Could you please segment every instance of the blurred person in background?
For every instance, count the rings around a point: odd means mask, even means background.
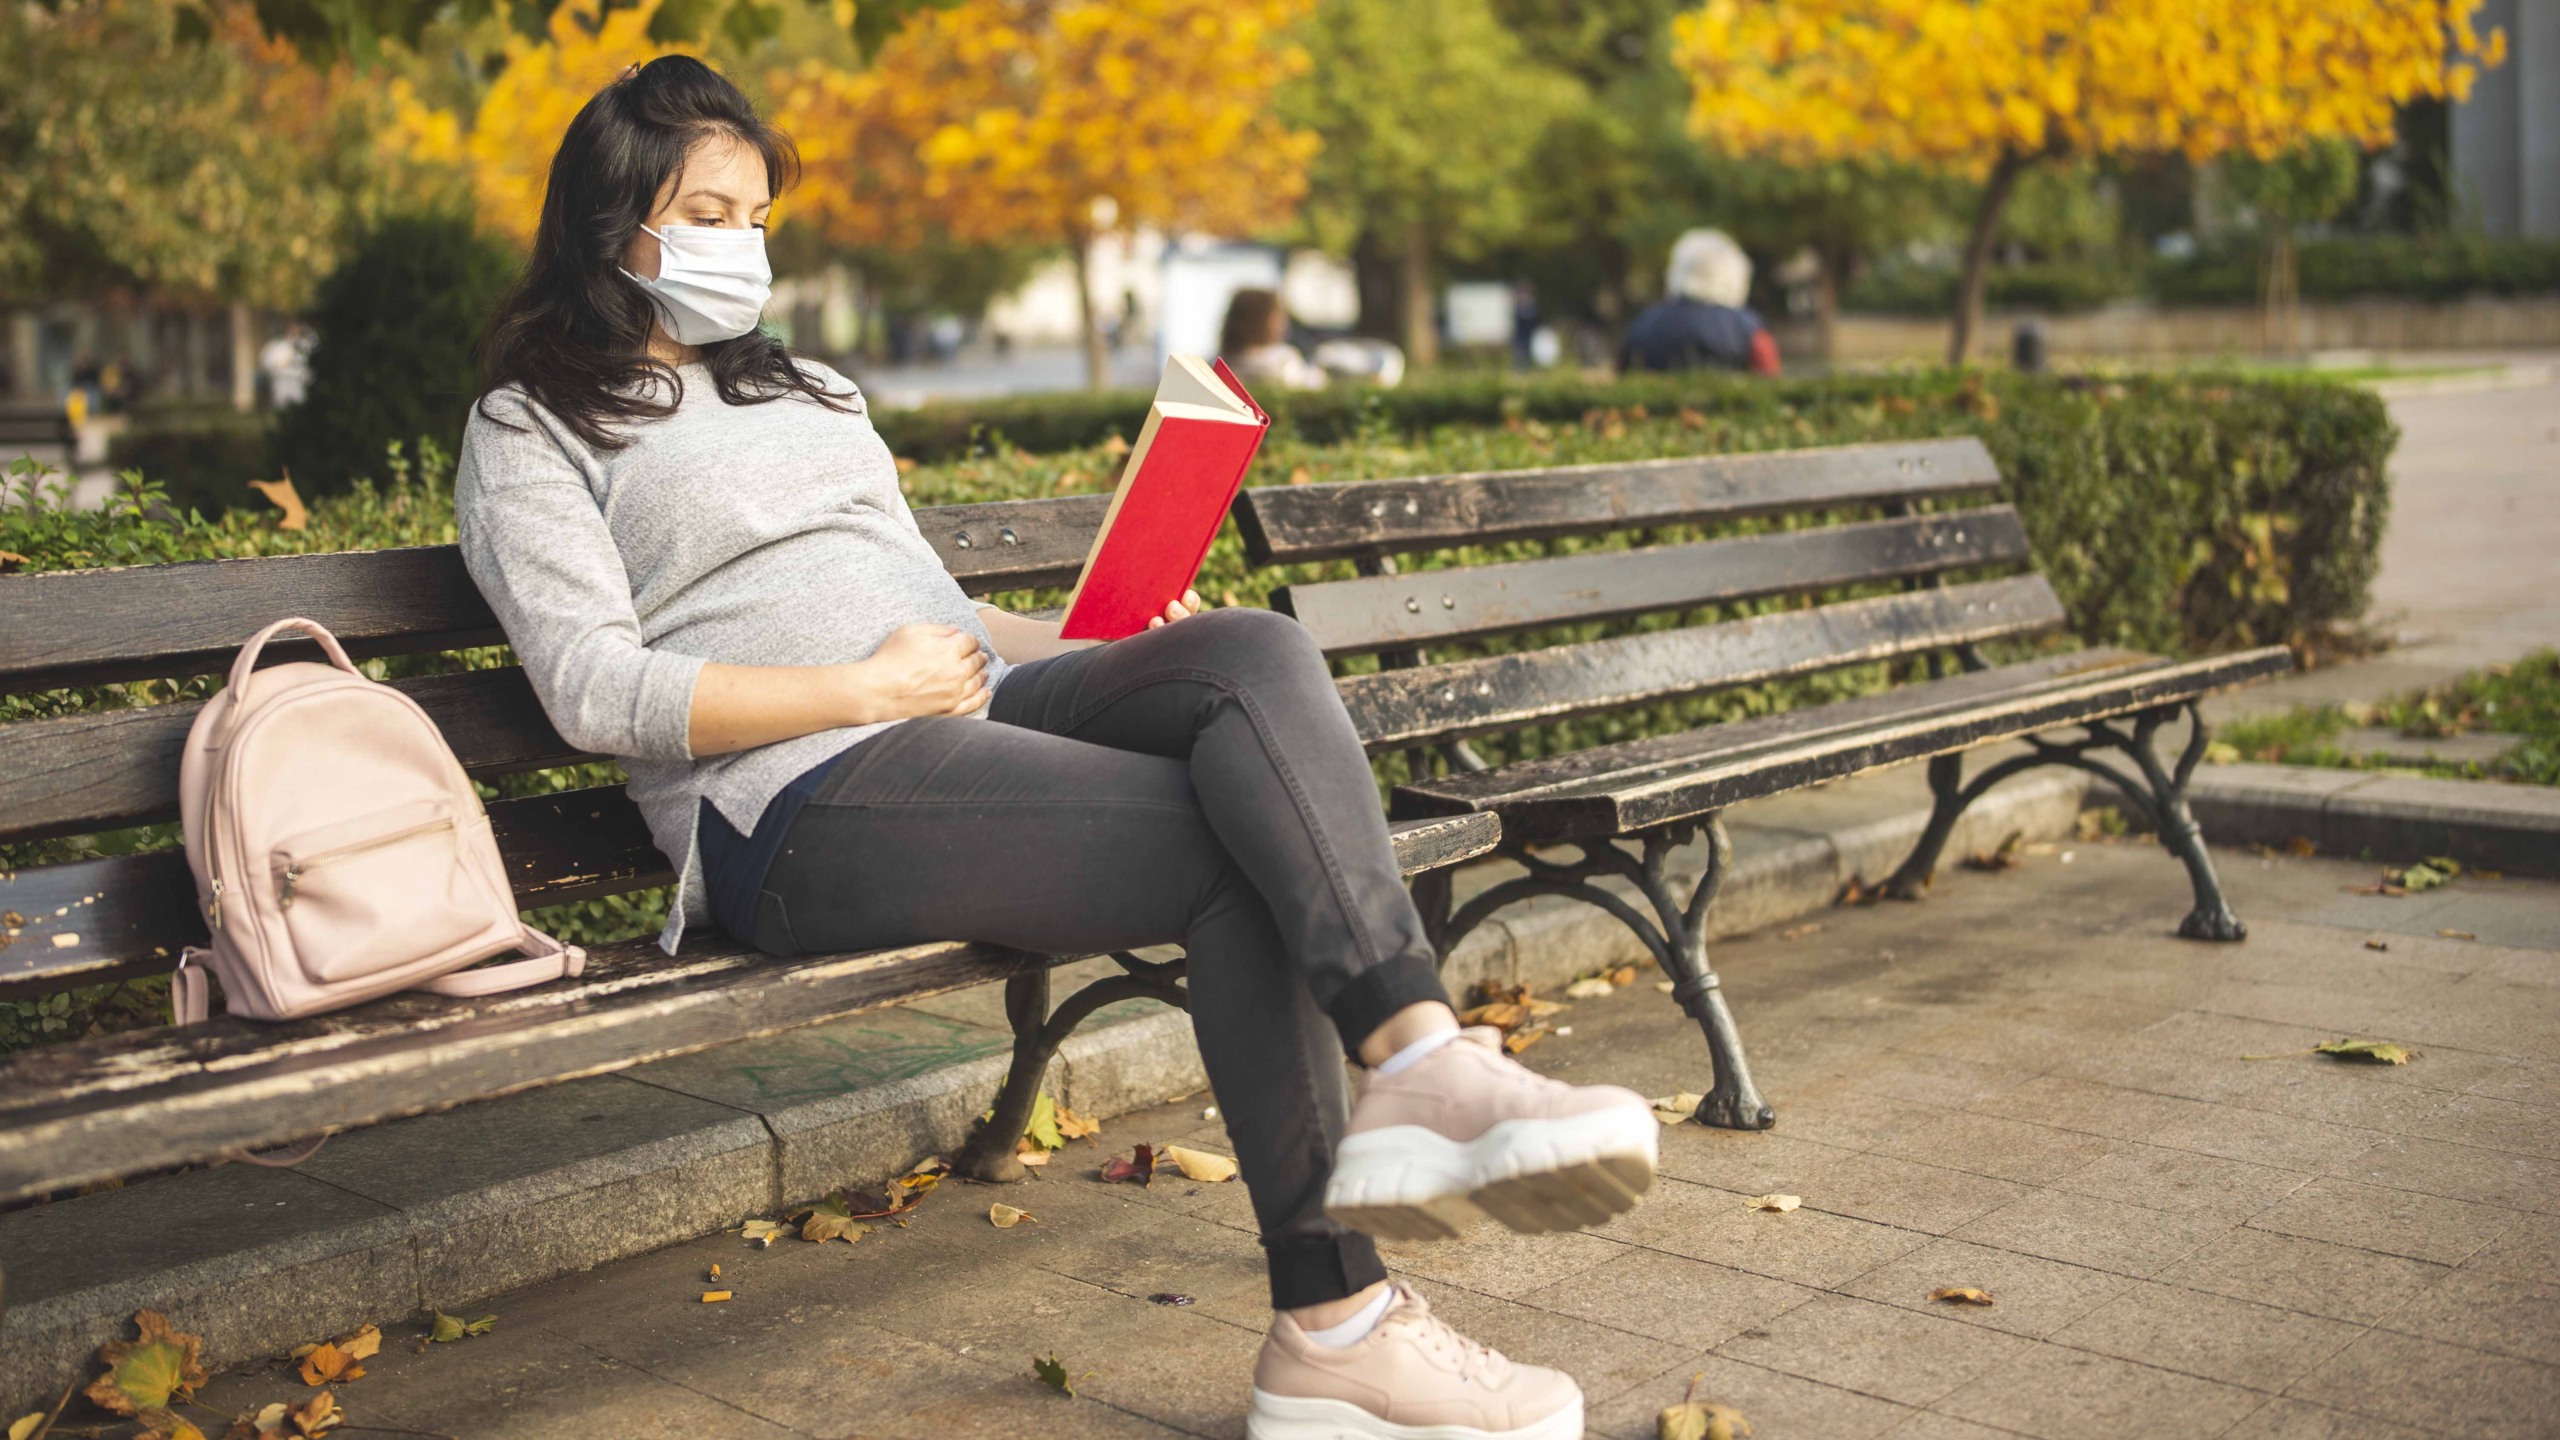
[[[1740,247],[1721,230],[1701,228],[1684,233],[1673,248],[1666,274],[1666,298],[1644,309],[1630,326],[1620,351],[1620,372],[1723,369],[1775,376],[1781,369],[1775,342],[1759,316],[1746,305],[1752,274],[1752,264]]]
[[[1220,356],[1249,387],[1258,382],[1271,382],[1288,389],[1321,389],[1327,382],[1326,374],[1287,341],[1288,315],[1277,293],[1266,288],[1243,288],[1233,293],[1221,328]]]

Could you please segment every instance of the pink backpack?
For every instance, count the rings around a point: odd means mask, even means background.
[[[211,950],[187,946],[173,979],[172,1000],[180,1024],[204,1018],[209,1004],[203,964],[219,975],[231,1014],[278,1021],[337,1009],[403,989],[478,996],[580,974],[585,954],[521,922],[484,807],[435,725],[411,697],[360,674],[325,627],[293,617],[268,625],[249,641],[189,732],[180,772],[183,842],[212,939]],[[254,667],[268,639],[293,628],[317,639],[330,662]],[[533,957],[477,970],[477,962],[517,949]]]

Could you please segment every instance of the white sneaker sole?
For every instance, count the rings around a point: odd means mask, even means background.
[[[1503,1430],[1488,1430],[1455,1424],[1405,1425],[1387,1421],[1347,1401],[1277,1396],[1254,1389],[1246,1426],[1247,1440],[1580,1440],[1584,1432],[1582,1399],[1577,1395],[1568,1407],[1527,1426]]]
[[[1339,1223],[1380,1238],[1406,1241],[1455,1238],[1467,1223],[1488,1217],[1521,1234],[1553,1233],[1596,1226],[1633,1208],[1652,1182],[1658,1158],[1660,1123],[1642,1106],[1621,1106],[1577,1117],[1502,1121],[1473,1141],[1459,1143],[1421,1126],[1396,1126],[1350,1136],[1341,1143],[1326,1194],[1326,1213]]]

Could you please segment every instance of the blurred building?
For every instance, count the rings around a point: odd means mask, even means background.
[[[2495,28],[2505,29],[2510,53],[2504,65],[2481,73],[2469,99],[2451,109],[2451,159],[2457,208],[2493,237],[2529,236],[2560,239],[2560,0],[2487,0],[2473,20],[2483,35]]]

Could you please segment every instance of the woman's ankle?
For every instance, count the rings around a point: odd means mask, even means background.
[[[1389,1282],[1378,1281],[1339,1299],[1284,1311],[1302,1330],[1311,1331],[1328,1329],[1351,1320],[1373,1304],[1387,1292]]]
[[[1358,1053],[1362,1066],[1373,1069],[1411,1044],[1441,1033],[1454,1033],[1459,1027],[1457,1017],[1449,1006],[1437,1000],[1426,1000],[1408,1005],[1391,1015],[1359,1043]]]

